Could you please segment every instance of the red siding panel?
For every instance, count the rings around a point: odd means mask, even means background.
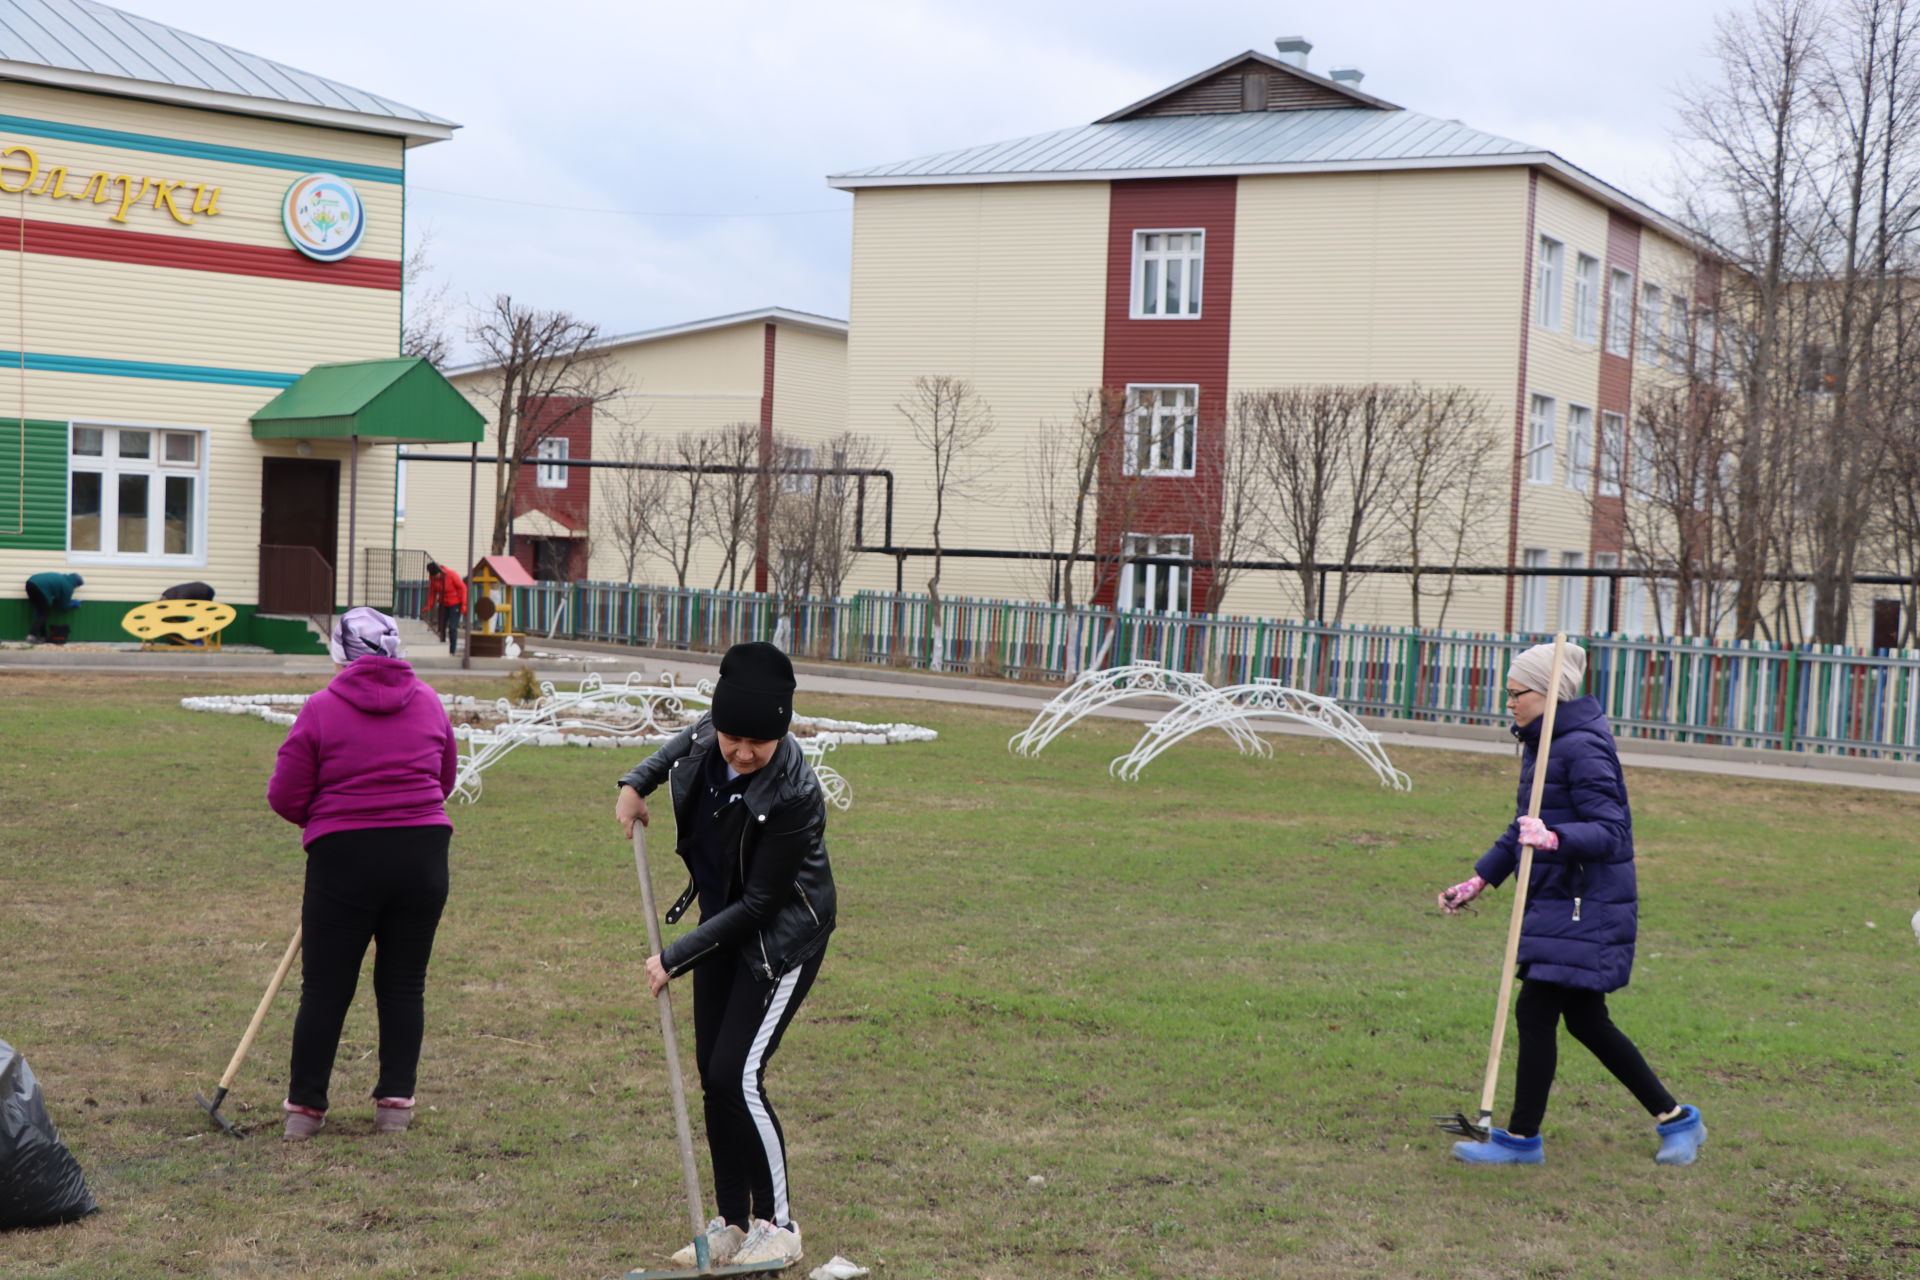
[[[517,514],[538,510],[584,537],[590,525],[591,471],[586,468],[566,468],[566,485],[552,488],[538,486],[537,465],[524,465],[517,471],[514,508]],[[568,458],[586,460],[592,458],[593,404],[570,397],[551,397],[528,402],[524,411],[528,433],[539,438],[560,438],[568,441]],[[564,416],[566,420],[549,429],[547,425]]]
[[[1108,268],[1103,383],[1116,391],[1130,384],[1197,384],[1195,476],[1138,480],[1131,511],[1114,509],[1103,500],[1097,531],[1099,550],[1118,552],[1125,534],[1192,534],[1195,557],[1208,558],[1217,553],[1223,447],[1220,426],[1226,419],[1237,179],[1225,177],[1120,181],[1111,183]],[[1201,316],[1190,319],[1130,319],[1134,234],[1138,230],[1199,228],[1205,231]],[[1103,463],[1102,495],[1120,490],[1121,455],[1117,447]],[[1192,595],[1197,608],[1211,586],[1212,570],[1195,571]],[[1095,605],[1112,606],[1117,583],[1108,581],[1094,597]]]
[[[1630,313],[1630,342],[1638,342],[1637,308],[1641,227],[1635,222],[1613,211],[1609,217],[1606,271],[1620,269],[1633,273],[1634,285],[1626,299]],[[1599,373],[1598,413],[1618,413],[1631,424],[1633,381],[1632,345],[1626,358],[1607,353],[1603,339]],[[1599,497],[1595,499],[1590,554],[1618,553],[1622,550],[1624,509],[1621,497]],[[1601,435],[1596,421],[1596,448]],[[1606,331],[1607,317],[1603,319],[1603,336]]]
[[[401,262],[354,257],[331,263],[317,262],[292,249],[195,240],[180,236],[0,217],[0,244],[32,253],[229,274],[256,276],[356,287],[399,291],[403,282]]]

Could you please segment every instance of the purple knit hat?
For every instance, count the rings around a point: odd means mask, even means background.
[[[393,618],[370,607],[361,606],[350,609],[339,617],[329,638],[329,650],[335,664],[347,664],[361,657],[378,656],[394,658],[403,658],[397,624]]]

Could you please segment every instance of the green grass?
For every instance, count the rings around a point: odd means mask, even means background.
[[[1920,1275],[1915,1109],[1913,800],[1902,795],[1647,772],[1632,775],[1643,898],[1639,965],[1613,1011],[1679,1095],[1704,1107],[1713,1138],[1694,1169],[1655,1168],[1651,1128],[1621,1087],[1565,1039],[1542,1169],[1459,1168],[1427,1116],[1476,1104],[1505,924],[1504,893],[1474,917],[1441,918],[1431,895],[1464,875],[1512,804],[1512,758],[1398,752],[1417,790],[1393,795],[1337,745],[1279,737],[1274,760],[1241,759],[1222,738],[1185,743],[1129,785],[1106,774],[1138,726],[1084,723],[1031,762],[1007,754],[1014,713],[877,699],[808,698],[805,711],[936,726],[938,743],[836,752],[857,799],[830,827],[842,920],[821,978],[769,1074],[788,1134],[809,1269],[837,1251],[892,1277],[1578,1277],[1885,1278]],[[181,695],[268,685],[34,674],[0,676],[0,1034],[26,1053],[104,1211],[82,1224],[0,1238],[6,1277],[611,1277],[661,1260],[686,1229],[656,1018],[639,977],[645,937],[630,852],[609,819],[621,752],[523,749],[490,771],[481,803],[455,810],[454,885],[431,974],[420,1121],[403,1139],[375,1139],[364,1103],[375,1033],[366,983],[344,1037],[333,1125],[311,1144],[282,1145],[274,1135],[295,992],[284,994],[226,1106],[262,1129],[242,1144],[213,1131],[192,1095],[213,1088],[294,925],[302,865],[296,837],[262,799],[279,731],[256,720],[181,712]],[[660,894],[680,888],[662,824],[655,840]]]

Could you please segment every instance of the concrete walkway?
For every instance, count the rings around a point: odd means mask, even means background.
[[[1856,757],[1787,755],[1775,751],[1620,739],[1620,760],[1629,769],[1659,769],[1775,781],[1920,793],[1920,764]],[[471,678],[500,679],[522,664],[532,665],[541,679],[568,685],[594,670],[613,682],[638,669],[652,679],[670,671],[679,684],[717,678],[719,656],[594,644],[546,642],[535,638],[520,659],[473,659],[470,669],[439,649],[414,646],[410,658],[429,684],[455,684]],[[326,656],[65,649],[44,646],[32,649],[0,649],[0,679],[37,671],[186,675],[219,672],[225,680],[240,675],[326,677],[333,668]],[[1057,691],[1052,687],[901,670],[796,662],[802,696],[809,692],[1006,708],[1032,715]],[[1512,756],[1517,749],[1505,729],[1361,717],[1389,751],[1410,748]],[[1169,703],[1144,703],[1106,708],[1097,715],[1146,723],[1158,718]],[[1291,722],[1254,720],[1261,733],[1318,736],[1314,731]]]

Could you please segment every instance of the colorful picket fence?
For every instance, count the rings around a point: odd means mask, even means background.
[[[869,592],[828,600],[619,583],[541,583],[514,591],[516,629],[528,635],[712,653],[746,639],[772,639],[801,659],[896,666],[1046,683],[1062,683],[1080,670],[1146,660],[1202,674],[1219,686],[1267,678],[1337,699],[1358,714],[1482,725],[1505,722],[1504,676],[1512,655],[1546,636],[1321,625],[1271,619],[1148,614],[976,598],[944,598],[937,611],[927,596]],[[1866,653],[1848,648],[1607,635],[1578,637],[1590,656],[1585,690],[1598,696],[1621,736],[1799,752],[1920,758],[1920,652]],[[396,583],[396,608],[416,612],[424,602],[424,583]]]

